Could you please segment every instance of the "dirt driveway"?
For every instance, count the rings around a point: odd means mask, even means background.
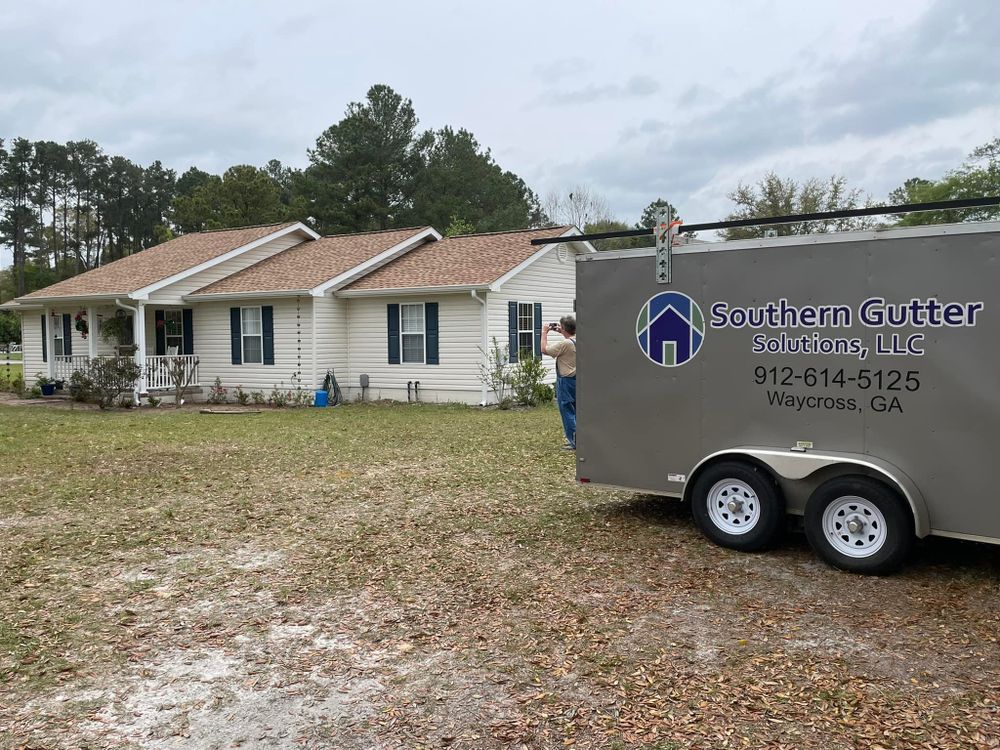
[[[1000,548],[938,540],[923,543],[903,575],[868,579],[835,572],[816,561],[799,535],[768,555],[743,555],[712,547],[699,536],[683,507],[670,501],[579,487],[572,481],[572,458],[559,451],[559,421],[552,410],[504,413],[461,408],[363,406],[230,417],[181,413],[114,414],[0,407],[0,748],[647,748],[1000,748]]]

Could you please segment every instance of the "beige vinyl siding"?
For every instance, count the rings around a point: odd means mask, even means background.
[[[368,373],[371,385],[365,398],[407,400],[407,381],[420,381],[420,400],[428,402],[456,401],[473,404],[481,401],[481,389],[479,375],[481,329],[480,306],[467,292],[462,294],[360,298],[349,298],[349,343],[350,355],[347,398],[354,398],[359,392],[360,374]],[[388,364],[387,305],[420,303],[437,302],[439,319],[439,365]]]
[[[294,246],[299,244],[305,240],[305,236],[299,231],[276,239],[161,289],[150,295],[149,305],[169,303],[178,305],[182,302],[181,297],[222,279]]]
[[[25,384],[29,387],[35,383],[35,373],[47,374],[47,364],[42,361],[42,343],[41,320],[42,311],[38,310],[21,312],[22,354],[23,372]]]
[[[311,350],[311,319],[310,298],[305,296],[298,298],[276,298],[230,302],[199,303],[193,307],[194,351],[199,360],[199,379],[206,392],[216,377],[220,378],[222,385],[231,389],[241,384],[246,391],[258,390],[267,395],[277,386],[292,387],[292,378],[302,370],[302,388],[312,390],[309,374]],[[230,307],[269,306],[273,306],[274,340],[274,365],[252,364],[233,365],[231,361]]]
[[[543,328],[550,322],[557,322],[562,316],[573,313],[575,294],[575,265],[571,257],[565,262],[559,261],[555,246],[544,255],[505,283],[498,292],[489,294],[489,326],[490,346],[494,336],[502,349],[508,343],[508,302],[513,301],[528,303],[541,303]],[[555,360],[543,354],[543,361],[549,371],[548,382],[555,382]],[[562,337],[557,334],[550,334],[549,339],[553,343]]]
[[[349,305],[346,299],[326,295],[322,297],[311,298],[316,310],[316,349],[315,386],[321,386],[328,370],[333,370],[342,390],[346,393],[349,375],[348,366],[348,311]]]

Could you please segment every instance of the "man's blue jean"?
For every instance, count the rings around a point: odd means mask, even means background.
[[[566,438],[569,444],[576,448],[576,377],[565,377],[557,376],[556,389],[556,396]]]

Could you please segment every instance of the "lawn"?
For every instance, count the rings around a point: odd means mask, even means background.
[[[936,539],[922,544],[904,574],[879,580],[838,573],[815,561],[799,535],[771,554],[743,555],[711,546],[700,537],[680,504],[622,492],[580,487],[573,482],[573,457],[561,451],[555,410],[501,412],[458,407],[357,405],[332,409],[212,417],[191,411],[105,413],[37,406],[0,409],[0,748],[119,747],[162,748],[645,748],[987,748],[1000,736],[1000,549]]]
[[[23,369],[23,365],[19,364],[0,364],[0,391],[6,390],[14,382],[22,378]]]

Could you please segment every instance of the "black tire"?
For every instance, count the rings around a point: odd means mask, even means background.
[[[805,532],[811,547],[819,557],[832,566],[854,573],[877,575],[890,573],[898,569],[906,559],[913,545],[914,531],[912,514],[904,499],[894,489],[879,481],[861,476],[835,478],[828,481],[815,490],[806,505],[804,522]],[[850,519],[858,519],[863,525],[860,531],[853,533],[846,525]],[[844,547],[852,548],[852,554],[844,554]],[[827,508],[831,509],[830,516],[826,518]]]
[[[694,484],[690,495],[694,520],[703,534],[718,545],[741,551],[756,551],[772,546],[780,537],[785,527],[785,503],[772,477],[768,473],[752,464],[738,461],[726,461],[711,465],[700,473]],[[731,497],[744,503],[744,510],[736,514],[727,514],[726,497]],[[726,495],[727,489],[724,485],[731,481],[734,488],[744,485],[752,491],[754,497],[736,492]],[[743,522],[750,522],[749,530],[732,533],[722,525],[728,523],[730,529]],[[715,505],[715,513],[710,509],[710,505]]]

